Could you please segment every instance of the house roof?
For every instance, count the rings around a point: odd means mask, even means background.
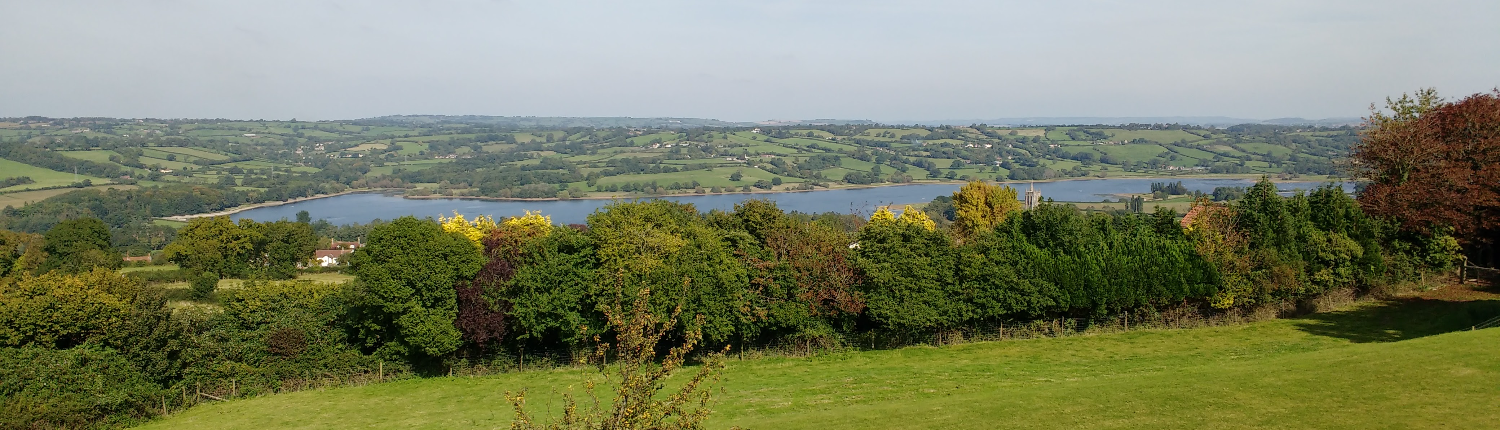
[[[345,254],[352,253],[354,250],[344,249],[331,249],[329,250],[316,250],[314,256],[315,259],[320,259],[326,257],[337,258]]]

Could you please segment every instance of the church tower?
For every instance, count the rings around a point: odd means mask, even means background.
[[[1029,210],[1033,209],[1039,205],[1041,196],[1041,193],[1035,190],[1033,181],[1030,185],[1029,190],[1025,192],[1024,199],[1025,197],[1025,209]]]

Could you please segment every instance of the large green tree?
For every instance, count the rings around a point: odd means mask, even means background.
[[[241,228],[252,231],[255,241],[251,256],[252,272],[274,279],[288,279],[296,277],[298,264],[309,260],[317,249],[318,238],[309,224],[282,220],[265,223],[257,223],[253,221],[241,221]]]
[[[41,235],[0,230],[0,284],[7,283],[9,279],[13,279],[38,268],[45,258],[45,241]]]
[[[456,286],[471,281],[484,263],[483,252],[468,239],[456,233],[447,232],[436,222],[407,216],[370,231],[367,244],[349,257],[351,270],[366,300],[362,319],[357,326],[366,346],[376,349],[378,354],[392,357],[417,356],[437,357],[456,351],[462,342],[461,334],[454,324],[458,314]]]
[[[259,238],[255,231],[241,228],[225,216],[215,217],[194,218],[179,232],[175,240],[164,249],[163,255],[167,260],[177,264],[183,269],[195,272],[210,272],[225,277],[241,276],[247,274]]]
[[[710,342],[726,341],[749,324],[751,317],[747,311],[749,281],[745,268],[725,239],[723,232],[710,226],[691,205],[659,200],[616,204],[589,216],[589,235],[595,243],[599,267],[595,292],[598,306],[616,305],[617,299],[630,301],[642,287],[650,289],[653,314],[670,315],[675,306],[682,306],[683,315],[703,315],[703,336]],[[678,321],[684,330],[691,321]]]
[[[868,317],[879,323],[896,330],[922,332],[949,328],[964,321],[970,312],[955,282],[955,254],[952,241],[943,231],[927,229],[915,224],[886,219],[875,218],[858,233],[857,264],[867,278],[863,285]]]
[[[118,269],[122,263],[121,255],[111,247],[111,234],[108,226],[98,219],[92,218],[80,218],[61,222],[52,227],[45,235],[45,250],[48,255],[40,270],[44,272],[56,270],[71,273],[79,273],[89,271],[96,267]]]

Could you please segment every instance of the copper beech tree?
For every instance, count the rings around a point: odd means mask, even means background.
[[[1431,88],[1387,102],[1391,114],[1373,111],[1363,142],[1355,149],[1353,157],[1363,176],[1371,181],[1359,197],[1360,205],[1369,213],[1399,222],[1403,229],[1420,234],[1451,233],[1466,249],[1470,257],[1492,264],[1496,261],[1494,247],[1500,234],[1500,90],[1472,95],[1456,102],[1443,102]]]

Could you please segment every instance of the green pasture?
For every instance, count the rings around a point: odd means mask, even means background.
[[[930,130],[915,128],[874,128],[866,131],[859,136],[874,139],[893,139],[874,137],[885,132],[890,132],[895,135],[895,139],[899,139],[903,136],[914,134],[921,136],[925,136],[931,133]]]
[[[161,158],[147,156],[139,157],[139,161],[146,166],[158,166],[162,168],[177,170],[181,170],[185,168],[196,168],[200,166],[194,164],[182,161],[182,157],[178,157],[178,160],[174,161]]]
[[[428,150],[430,146],[428,143],[415,141],[397,141],[402,147],[402,149],[396,152],[401,155],[412,156],[416,155],[421,152]]]
[[[1270,154],[1280,156],[1288,155],[1294,152],[1293,150],[1284,146],[1260,142],[1252,142],[1248,143],[1241,143],[1236,146],[1246,151],[1259,154]]]
[[[1093,149],[1098,152],[1109,155],[1121,162],[1144,162],[1156,157],[1157,155],[1168,151],[1164,146],[1157,145],[1128,144],[1130,145],[1096,145]]]
[[[784,155],[790,155],[798,153],[797,148],[791,148],[774,143],[756,142],[758,143],[744,148],[753,154],[756,153],[764,153]]]
[[[1138,138],[1160,143],[1170,143],[1182,140],[1189,142],[1194,142],[1204,140],[1201,136],[1181,130],[1136,130],[1114,129],[1108,129],[1103,131],[1112,135],[1112,140],[1117,140],[1130,141]]]
[[[757,168],[741,166],[737,167],[721,167],[711,170],[694,170],[682,172],[651,174],[624,175],[603,177],[598,181],[598,185],[605,185],[631,183],[648,183],[655,180],[659,186],[665,186],[675,182],[686,184],[696,180],[705,188],[716,186],[724,187],[729,186],[739,187],[753,184],[758,180],[769,180],[779,176]],[[729,176],[739,170],[743,176],[741,180],[737,182],[729,180]],[[798,178],[782,177],[784,183],[794,183],[804,181]]]
[[[937,139],[933,140],[927,140],[924,142],[928,145],[933,145],[950,144],[958,146],[961,146],[965,144],[965,142],[960,140],[954,139]]]
[[[1022,128],[1018,129],[1000,129],[1001,135],[1010,136],[1009,132],[1015,132],[1017,137],[1026,136],[1024,137],[1037,136],[1046,136],[1046,130],[1037,128]]]
[[[398,168],[408,171],[417,171],[432,167],[441,164],[453,161],[449,159],[431,159],[429,160],[418,160],[403,162],[394,162],[388,163],[383,166],[378,166],[372,167],[366,176],[375,176],[392,174],[394,170]]]
[[[199,158],[217,161],[229,160],[229,156],[213,152],[198,148],[178,147],[168,146],[151,147],[151,149],[188,156],[195,158]]]
[[[821,130],[803,129],[795,129],[790,131],[799,135],[805,135],[810,132],[814,134],[816,137],[825,139],[833,137],[833,133]]]
[[[1236,157],[1246,155],[1246,153],[1240,151],[1226,144],[1215,144],[1213,145],[1207,145],[1202,147],[1204,150],[1223,155],[1227,157]]]
[[[227,163],[218,166],[238,166],[242,168],[258,169],[275,168],[286,167],[286,165],[259,160],[250,160],[241,162]]]
[[[110,160],[110,156],[120,156],[117,152],[110,150],[76,150],[74,151],[57,151],[57,153],[65,156],[71,158],[96,162],[98,163],[120,165]]]
[[[765,144],[766,136],[758,134],[745,132],[736,133],[730,134],[727,139],[731,144],[748,145],[758,145]]]
[[[816,144],[824,148],[829,148],[833,151],[853,151],[859,148],[853,145],[839,143],[823,140],[800,137],[792,138],[776,139],[776,143],[784,144],[799,147],[799,149],[806,149],[806,147]]]
[[[365,143],[352,147],[346,149],[346,151],[352,151],[359,152],[375,150],[383,150],[389,147],[389,144],[385,143],[369,142],[371,143]]]
[[[1043,138],[1047,140],[1060,141],[1072,139],[1066,134],[1069,131],[1074,129],[1076,127],[1058,127],[1048,131],[1049,130],[1044,130]]]
[[[1211,152],[1196,148],[1176,146],[1166,147],[1171,151],[1183,156],[1185,156],[1197,159],[1207,160],[1211,160],[1217,155]]]
[[[487,144],[482,147],[485,152],[501,152],[517,146],[513,144],[497,143],[495,144]]]
[[[647,145],[654,140],[659,139],[664,143],[677,140],[679,135],[674,132],[663,132],[659,133],[648,134],[632,137],[628,139],[632,145],[637,146]]]
[[[1089,141],[1060,140],[1056,141],[1052,141],[1052,143],[1062,146],[1076,147],[1079,146],[1096,146],[1095,142]]]
[[[1500,312],[1500,295],[1451,286],[1444,290],[1342,307],[1340,311],[1247,324],[1188,329],[1149,329],[1058,338],[973,343],[948,346],[738,360],[731,354],[709,428],[813,429],[920,428],[965,429],[1252,429],[1491,428],[1500,405],[1500,359],[1495,355],[1500,328],[1470,331],[1469,327]],[[505,428],[513,416],[504,393],[526,390],[531,410],[544,415],[558,415],[560,393],[578,391],[591,369],[567,368],[479,377],[443,377],[407,380],[357,387],[297,392],[204,405],[148,424],[145,429],[232,429]]]
[[[107,183],[109,180],[85,175],[75,175],[70,172],[60,172],[5,159],[0,159],[0,178],[5,178],[26,176],[32,179],[33,183],[0,188],[0,192],[31,190],[42,188],[58,186],[64,186],[87,179],[94,183],[99,184]]]
[[[18,208],[56,196],[83,189],[85,188],[59,188],[57,189],[22,191],[0,193],[0,209],[8,206]],[[96,185],[86,189],[132,189],[137,187],[137,185]]]

